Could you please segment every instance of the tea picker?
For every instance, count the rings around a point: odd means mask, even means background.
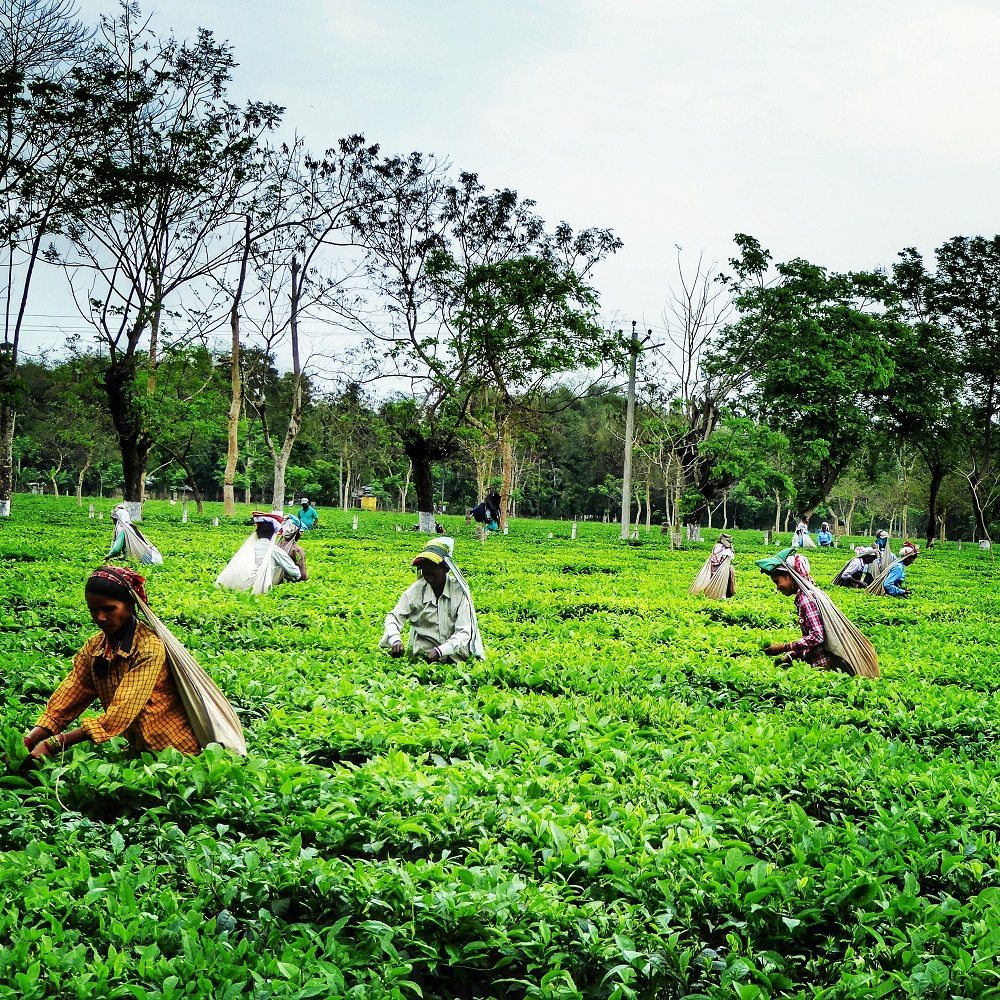
[[[802,659],[818,670],[838,670],[871,678],[879,677],[878,658],[870,642],[837,608],[829,597],[812,582],[809,560],[790,547],[756,563],[764,574],[768,575],[780,593],[794,598],[801,632],[801,638],[788,642],[772,642],[763,648],[767,655],[781,658],[779,662],[787,664]]]
[[[473,657],[483,659],[484,651],[475,608],[468,585],[453,559],[454,538],[440,537],[429,541],[411,564],[420,574],[420,578],[407,589],[385,619],[383,635],[378,645],[395,657],[401,657],[406,652],[433,662],[440,660],[454,662]],[[402,633],[407,623],[410,627],[408,648],[404,648]]]

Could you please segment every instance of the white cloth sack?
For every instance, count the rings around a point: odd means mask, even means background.
[[[255,555],[257,536],[254,531],[247,539],[216,579],[216,586],[239,591],[251,591],[257,595],[267,593],[276,582],[276,570],[273,553],[277,538],[277,533],[272,537],[264,559],[258,565]]]
[[[195,737],[202,748],[214,743],[222,746],[242,756],[246,756],[247,750],[241,725],[234,709],[215,683],[167,627],[133,591],[132,595],[150,626],[163,643],[170,669]]]
[[[471,655],[479,659],[485,659],[485,651],[481,635],[479,630],[477,614],[470,590],[466,581],[452,558],[445,557],[445,563],[468,601],[470,606],[472,626],[472,633],[469,646]]]
[[[854,674],[870,678],[878,678],[880,674],[877,654],[869,640],[841,612],[826,593],[810,581],[799,575],[786,561],[785,566],[799,587],[815,598],[825,633],[824,649],[848,664]]]

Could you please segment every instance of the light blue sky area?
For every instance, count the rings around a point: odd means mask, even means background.
[[[154,25],[186,36],[201,24],[233,42],[240,65],[233,95],[271,100],[287,106],[285,125],[319,151],[347,133],[361,132],[390,152],[417,149],[449,156],[456,168],[476,171],[490,186],[509,186],[535,199],[545,219],[612,227],[626,243],[621,253],[596,272],[606,314],[658,327],[675,267],[675,245],[724,263],[737,230],[755,235],[781,259],[799,255],[839,269],[888,265],[907,244],[928,250],[954,234],[1000,232],[998,213],[1000,3],[963,0],[945,5],[927,0],[843,0],[825,4],[788,0],[535,0],[418,2],[399,0],[165,0],[154,10]],[[80,7],[88,20],[112,5],[85,0]]]

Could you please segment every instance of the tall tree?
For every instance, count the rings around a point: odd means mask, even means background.
[[[3,274],[4,334],[0,354],[0,516],[9,516],[13,478],[13,443],[17,409],[20,336],[44,238],[58,227],[68,208],[68,193],[79,158],[82,137],[92,129],[96,108],[86,88],[79,88],[74,69],[84,53],[88,32],[76,19],[75,5],[67,0],[0,0],[0,230]]]
[[[125,3],[118,19],[102,18],[87,81],[115,113],[92,130],[86,154],[87,168],[75,176],[77,190],[90,192],[90,204],[67,230],[68,244],[54,249],[52,256],[64,266],[80,313],[94,328],[107,357],[105,388],[122,455],[125,496],[139,514],[147,459],[153,444],[146,416],[148,401],[137,389],[141,363],[147,368],[146,391],[152,397],[164,340],[191,338],[219,318],[180,295],[232,259],[243,243],[238,231],[225,229],[232,218],[258,137],[278,122],[279,108],[259,102],[239,109],[226,99],[226,87],[235,64],[231,48],[203,29],[191,43],[155,34],[133,4]]]
[[[896,279],[906,282],[914,297],[924,304],[928,323],[943,325],[954,341],[954,350],[946,350],[941,357],[946,368],[955,355],[962,378],[960,401],[962,405],[961,434],[965,447],[963,472],[971,495],[977,538],[990,539],[988,523],[1000,495],[1000,469],[997,424],[1000,413],[1000,238],[957,236],[935,250],[936,272],[928,274],[918,253],[911,248],[903,253]]]
[[[770,275],[771,256],[755,239],[737,236],[741,256],[732,260],[727,282],[733,290],[738,319],[725,327],[711,345],[710,373],[740,373],[739,395],[752,413],[790,439],[796,459],[795,473],[800,511],[808,516],[826,499],[837,480],[872,432],[872,417],[892,377],[893,367],[889,345],[901,329],[896,292],[886,275],[865,272],[835,273],[801,259],[777,264]]]

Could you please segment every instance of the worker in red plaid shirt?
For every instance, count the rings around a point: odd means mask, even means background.
[[[809,561],[806,557],[796,553],[793,548],[788,548],[771,557],[757,562],[762,572],[770,576],[777,590],[786,596],[794,596],[802,638],[789,642],[772,642],[763,649],[767,655],[780,657],[779,661],[786,664],[798,659],[804,660],[816,669],[825,670],[850,669],[826,649],[826,633],[815,596],[800,587],[790,571],[789,567],[801,578],[811,582]]]

